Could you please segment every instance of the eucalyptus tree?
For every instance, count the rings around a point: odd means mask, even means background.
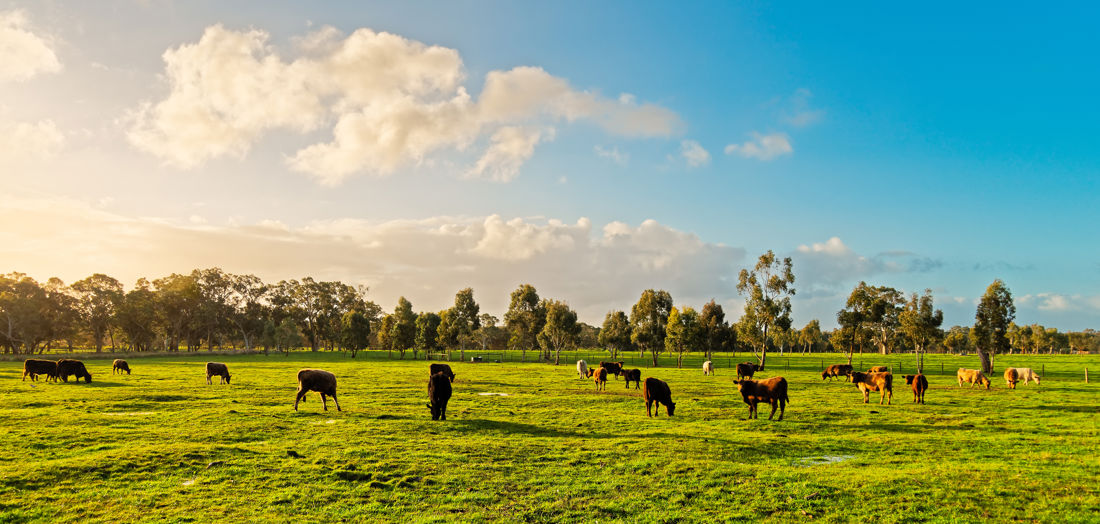
[[[819,320],[813,319],[798,332],[798,343],[803,349],[803,353],[812,352],[814,348],[823,338]]]
[[[1016,312],[1011,293],[1002,280],[996,279],[987,289],[977,307],[972,337],[981,362],[982,371],[988,374],[993,372],[994,360],[996,354],[1000,352],[1007,352],[1010,346],[1007,336],[1008,327],[1013,320]]]
[[[537,336],[545,324],[546,312],[534,287],[529,284],[522,284],[512,292],[509,308],[504,317],[505,326],[509,333],[508,347],[513,350],[520,349],[524,361],[526,350],[537,346]]]
[[[730,336],[731,332],[728,324],[725,319],[725,314],[723,308],[713,300],[704,305],[699,315],[699,325],[702,330],[702,343],[707,360],[712,360],[715,351],[727,351],[731,345]]]
[[[116,321],[132,350],[137,351],[150,351],[157,337],[156,328],[157,323],[156,308],[157,296],[150,283],[143,278],[138,280],[134,288],[122,297],[116,311]]]
[[[755,325],[755,329],[749,331],[754,335],[759,332],[759,363],[762,370],[765,366],[766,360],[768,335],[771,328],[777,326],[783,329],[789,329],[791,322],[791,297],[795,295],[796,290],[793,286],[795,279],[792,269],[792,262],[790,256],[780,261],[770,249],[764,254],[760,256],[753,270],[742,269],[739,275],[738,292],[746,297],[744,318],[748,319]]]
[[[377,331],[377,338],[379,349],[383,349],[387,351],[388,357],[392,358],[392,352],[394,348],[393,333],[393,329],[395,318],[393,314],[384,314],[379,322],[379,328]]]
[[[416,333],[413,348],[413,358],[417,359],[417,349],[422,350],[426,355],[440,347],[438,343],[441,319],[439,314],[432,312],[421,312],[417,317],[415,321],[415,331]]]
[[[546,322],[537,337],[539,343],[545,352],[553,352],[555,365],[560,364],[560,353],[562,349],[574,346],[581,329],[577,321],[577,313],[564,302],[550,299],[542,302],[546,313]]]
[[[400,358],[404,358],[405,351],[414,346],[416,333],[416,314],[413,312],[412,305],[403,295],[399,300],[393,314],[393,323],[390,329],[391,335],[391,341],[393,348],[399,352]]]
[[[46,294],[47,306],[43,313],[47,318],[50,333],[47,347],[55,341],[64,340],[69,350],[73,349],[74,342],[80,333],[80,316],[77,299],[73,295],[72,290],[56,277],[50,277],[43,288]]]
[[[345,349],[350,351],[352,358],[356,357],[357,352],[369,348],[370,342],[371,326],[369,318],[361,311],[353,310],[343,314],[341,318],[341,330],[340,334],[341,344]]]
[[[82,318],[88,327],[97,351],[101,353],[105,336],[109,336],[112,340],[112,347],[115,346],[112,331],[116,309],[123,295],[123,286],[119,281],[104,274],[96,273],[89,277],[73,283],[71,287],[76,293]]]
[[[665,350],[670,353],[675,352],[677,356],[677,367],[682,368],[683,355],[685,351],[691,352],[703,345],[704,338],[704,332],[699,323],[698,313],[691,307],[685,306],[680,310],[673,306],[670,311],[666,327],[666,335],[664,341]]]
[[[0,277],[0,343],[8,353],[34,353],[40,344],[48,340],[51,331],[48,324],[48,319],[41,313],[49,306],[46,293],[33,278],[21,273],[11,273]]]
[[[640,300],[632,307],[630,318],[631,341],[640,351],[643,358],[647,350],[651,353],[653,365],[658,366],[658,354],[664,347],[664,341],[669,315],[673,306],[673,299],[667,291],[648,289],[641,294]]]
[[[943,312],[938,309],[934,309],[931,289],[926,289],[923,297],[913,293],[904,310],[899,317],[902,330],[913,344],[917,355],[917,373],[923,373],[923,366],[924,354],[928,346],[944,339],[944,333],[941,327],[943,323]]]
[[[466,288],[456,293],[454,305],[449,311],[447,317],[447,338],[457,344],[460,354],[460,360],[465,361],[465,351],[467,343],[473,340],[474,334],[480,327],[480,307],[474,299],[472,288]]]
[[[269,314],[268,307],[265,303],[265,298],[269,295],[270,287],[262,282],[259,278],[253,275],[230,275],[229,285],[231,292],[227,298],[228,314],[228,319],[240,334],[243,343],[246,350],[251,350],[257,337],[261,336],[265,327],[265,321]]]
[[[611,360],[615,360],[619,351],[626,351],[630,349],[631,341],[631,329],[629,320],[624,311],[613,311],[606,314],[601,330],[598,335],[598,344],[609,351]]]
[[[942,344],[947,351],[952,353],[959,354],[966,352],[971,347],[970,334],[970,328],[956,325],[950,328],[945,334]]]
[[[493,336],[497,329],[498,318],[488,313],[482,313],[478,316],[480,328],[476,331],[477,339],[480,344],[482,351],[487,351],[493,339]]]

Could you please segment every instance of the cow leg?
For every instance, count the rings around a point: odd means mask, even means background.
[[[321,398],[324,410],[325,411],[327,411],[327,407],[326,396],[324,393],[319,393],[320,398]]]
[[[773,398],[769,403],[771,406],[771,411],[769,416],[769,420],[772,420],[775,414],[777,407],[776,402]]]
[[[338,411],[341,411],[335,392],[331,394],[331,396],[333,399]]]
[[[786,399],[779,399],[780,415],[778,419],[780,421],[781,421],[785,412],[785,409]]]
[[[441,404],[440,411],[440,420],[445,421],[446,419],[446,415],[447,405],[449,401],[449,398],[448,400],[444,400]]]
[[[647,417],[652,417],[651,410],[651,402],[648,400],[646,401]]]
[[[298,405],[300,401],[305,394],[306,393],[305,391],[300,389],[297,393],[294,408],[295,411],[298,411]]]

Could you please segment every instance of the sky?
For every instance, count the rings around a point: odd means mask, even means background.
[[[419,310],[444,310],[461,288],[472,287],[483,311],[502,316],[511,291],[524,282],[576,309],[582,320],[599,326],[608,311],[629,309],[644,289],[668,289],[677,304],[698,308],[713,298],[736,320],[744,304],[736,290],[737,274],[768,250],[794,261],[793,324],[819,319],[827,329],[858,281],[919,293],[930,288],[948,326],[972,324],[977,301],[994,278],[1004,280],[1017,302],[1016,322],[1072,330],[1100,327],[1100,101],[1100,39],[1094,31],[1100,8],[1091,4],[937,3],[914,5],[738,2],[239,2],[139,0],[0,2],[0,270],[72,281],[103,272],[130,286],[137,280],[213,266],[274,281],[307,276],[369,286],[368,298],[390,310],[403,295]]]

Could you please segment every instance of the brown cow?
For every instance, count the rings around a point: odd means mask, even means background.
[[[430,376],[438,373],[442,373],[448,377],[449,381],[453,383],[455,379],[455,375],[452,371],[449,365],[445,364],[433,363],[430,366]]]
[[[1005,381],[1010,389],[1016,389],[1017,382],[1019,381],[1019,374],[1016,369],[1010,367],[1005,369],[1004,376]]]
[[[874,366],[870,368],[869,367],[868,373],[880,373],[889,372],[889,370],[887,366]]]
[[[853,372],[847,376],[849,381],[856,384],[863,395],[865,404],[869,402],[869,392],[873,391],[877,391],[881,392],[880,399],[880,406],[889,394],[888,404],[892,404],[892,374],[888,372],[882,373],[873,373]]]
[[[737,379],[740,380],[743,378],[752,378],[755,372],[763,369],[758,364],[751,362],[743,362],[736,365]]]
[[[625,362],[624,361],[612,362],[605,362],[601,361],[598,366],[605,369],[609,375],[617,376],[621,370]]]
[[[334,374],[324,370],[307,368],[298,371],[297,378],[299,386],[293,410],[297,411],[299,402],[304,398],[309,391],[314,391],[319,393],[322,401],[324,410],[327,411],[326,395],[330,397],[334,400],[338,411],[342,411],[341,410],[336,393],[337,381]]]
[[[635,383],[635,389],[639,389],[640,385],[641,373],[640,369],[622,369],[619,374],[621,376],[625,379],[626,388],[629,388],[629,383],[634,380]]]
[[[112,367],[112,372],[120,374],[124,371],[129,375],[131,371],[126,361],[122,359],[114,359]]]
[[[957,382],[960,387],[966,382],[971,383],[971,388],[978,384],[984,385],[987,390],[990,388],[990,380],[979,370],[963,368],[959,368],[957,372]]]
[[[828,377],[833,377],[833,378],[845,376],[849,373],[853,371],[853,367],[849,364],[835,364],[827,367],[821,374],[822,380],[826,379]]]
[[[445,374],[441,372],[431,376],[428,385],[428,390],[430,399],[430,403],[427,405],[431,411],[433,420],[446,420],[446,411],[448,402],[452,395],[452,389],[451,382]]]
[[[594,381],[597,391],[600,391],[601,389],[606,390],[606,384],[608,372],[605,368],[599,367],[592,371],[592,377]]]
[[[671,394],[669,386],[663,381],[649,376],[644,382],[642,390],[647,409],[647,416],[654,416],[651,412],[651,408],[656,407],[656,416],[659,416],[659,408],[660,404],[665,404],[668,417],[673,416],[675,409],[675,404],[671,400]]]
[[[219,376],[222,384],[229,384],[231,376],[225,363],[209,362],[206,365],[206,379],[208,384],[212,384],[211,378],[214,376]]]
[[[924,398],[925,392],[928,388],[928,382],[926,378],[923,374],[919,374],[915,375],[904,375],[907,384],[910,385],[914,395],[914,402],[924,404]]]
[[[68,377],[73,374],[76,378],[76,382],[79,382],[80,378],[84,378],[88,384],[92,381],[92,376],[87,370],[83,362],[78,360],[62,359],[57,362],[57,375],[62,381],[67,382]]]
[[[778,404],[780,414],[778,420],[782,420],[785,409],[785,405],[789,402],[787,381],[782,377],[775,377],[759,381],[747,379],[736,381],[744,402],[749,405],[749,419],[758,418],[758,403],[765,402],[771,406],[769,421],[773,418]]]
[[[33,359],[26,359],[24,362],[24,370],[22,378],[24,382],[29,375],[32,381],[36,381],[38,375],[42,374],[46,375],[46,381],[52,380],[57,381],[57,362],[49,360]]]

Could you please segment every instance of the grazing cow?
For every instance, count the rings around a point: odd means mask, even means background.
[[[1019,377],[1016,369],[1010,367],[1005,369],[1004,376],[1006,383],[1008,388],[1012,389],[1016,389],[1016,385],[1019,379]]]
[[[928,388],[928,382],[926,377],[922,374],[915,375],[904,375],[907,384],[910,385],[914,396],[914,402],[917,403],[924,404],[924,398],[925,392]]]
[[[612,362],[605,362],[601,361],[599,366],[605,369],[609,375],[618,376],[619,372],[622,368],[625,362],[624,361]]]
[[[452,390],[451,381],[443,373],[436,373],[429,378],[428,388],[430,403],[426,405],[431,410],[432,420],[446,420],[446,411],[448,402],[452,395]]]
[[[736,381],[744,402],[749,405],[749,419],[758,418],[758,403],[765,402],[771,406],[771,412],[769,416],[769,421],[774,416],[777,406],[781,412],[778,420],[782,420],[785,409],[785,405],[789,402],[787,381],[782,377],[774,377],[759,381],[747,379]]]
[[[703,363],[703,374],[706,376],[710,375],[711,376],[715,373],[713,368],[712,361],[708,360]]]
[[[847,376],[849,381],[856,384],[862,394],[864,399],[864,403],[869,403],[869,392],[874,391],[881,392],[880,397],[880,406],[889,394],[888,404],[892,404],[892,374],[888,372],[865,373],[861,372],[853,372]]]
[[[453,383],[455,379],[455,375],[452,371],[449,365],[443,364],[434,363],[430,365],[430,376],[438,373],[442,373]]]
[[[57,381],[57,361],[34,359],[26,359],[24,362],[24,370],[22,378],[24,382],[29,375],[32,381],[37,381],[37,376],[41,374],[47,375],[46,381],[52,380]]]
[[[293,410],[297,411],[299,403],[308,392],[313,391],[318,392],[321,397],[324,410],[327,411],[327,407],[326,396],[332,397],[338,410],[341,411],[336,394],[336,388],[337,384],[335,375],[328,371],[317,369],[301,369],[297,375],[298,385],[299,385]]]
[[[225,384],[230,384],[230,375],[227,367],[224,363],[208,362],[206,365],[206,379],[208,384],[212,384],[211,377],[216,376],[222,377],[220,383]]]
[[[576,368],[579,375],[581,379],[587,378],[588,374],[588,368],[587,364],[585,360],[578,360],[576,364]]]
[[[1038,386],[1040,383],[1040,377],[1030,368],[1006,368],[1004,377],[1009,386],[1014,390],[1017,382],[1022,381],[1026,385],[1033,380]],[[1016,377],[1012,380],[1010,380],[1010,373],[1014,373]]]
[[[755,372],[762,369],[758,364],[751,362],[743,362],[736,365],[737,379],[739,380],[746,378],[752,378]]]
[[[126,361],[122,359],[114,359],[112,367],[112,372],[120,374],[124,371],[129,375],[131,371]]]
[[[87,370],[83,362],[78,360],[62,359],[57,362],[57,375],[62,381],[67,382],[68,377],[72,375],[76,377],[78,383],[80,378],[84,378],[87,384],[91,382],[92,376]]]
[[[957,372],[957,382],[960,387],[966,382],[971,383],[971,388],[979,384],[984,385],[987,390],[990,388],[990,380],[979,370],[963,368],[959,368]]]
[[[597,391],[606,390],[606,384],[608,372],[604,367],[600,367],[593,370],[591,370],[593,380],[595,384]]]
[[[853,371],[853,367],[849,364],[835,364],[827,367],[821,374],[822,380],[826,379],[828,377],[836,378],[844,376],[844,377]]]
[[[641,373],[640,369],[622,369],[619,374],[621,376],[625,379],[626,388],[629,388],[629,383],[634,380],[635,383],[635,389],[638,389],[640,385]]]
[[[671,392],[669,386],[663,381],[649,376],[645,381],[642,389],[647,411],[647,416],[655,416],[651,412],[651,408],[657,408],[652,410],[658,417],[660,404],[665,404],[668,417],[673,416],[675,409],[675,404],[671,399]]]
[[[870,368],[869,367],[868,373],[881,373],[888,372],[889,370],[887,366],[874,366]]]

